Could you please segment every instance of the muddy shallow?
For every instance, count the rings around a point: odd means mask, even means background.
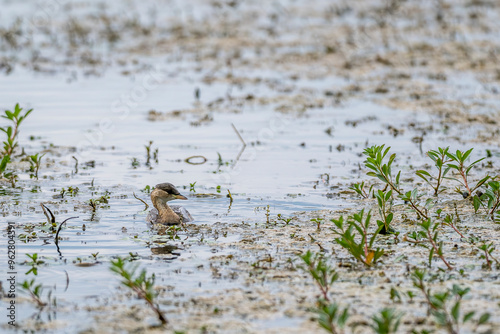
[[[57,306],[39,312],[26,294],[18,293],[17,330],[56,333],[177,332],[230,333],[322,333],[312,311],[319,293],[311,278],[299,269],[299,255],[309,250],[326,252],[341,277],[332,287],[331,298],[352,311],[346,332],[369,333],[372,316],[387,306],[405,312],[399,332],[427,329],[445,333],[429,315],[421,296],[395,303],[390,298],[391,287],[403,292],[413,289],[409,273],[415,268],[427,268],[427,251],[403,240],[406,233],[418,230],[416,216],[398,205],[393,223],[400,236],[378,236],[376,243],[387,250],[380,265],[366,269],[335,243],[330,219],[366,208],[377,212],[376,200],[363,200],[347,187],[366,179],[362,153],[364,147],[386,143],[397,153],[396,168],[404,170],[403,188],[431,192],[415,177],[414,170],[430,167],[425,151],[448,145],[454,150],[474,147],[473,159],[490,155],[472,174],[473,179],[499,174],[499,129],[498,4],[486,1],[423,2],[331,1],[284,1],[271,4],[263,1],[134,1],[112,4],[82,1],[22,2],[3,1],[0,20],[0,108],[9,109],[17,103],[35,110],[21,127],[20,144],[28,154],[45,153],[38,180],[31,179],[21,156],[12,163],[20,178],[15,188],[3,180],[0,187],[3,222],[15,222],[17,235],[17,278],[20,283],[29,269],[26,254],[37,253],[43,261],[36,279],[57,297]],[[437,257],[432,264],[430,288],[439,291],[455,283],[472,288],[462,308],[491,313],[489,324],[482,326],[464,325],[461,332],[496,332],[500,326],[498,267],[488,271],[475,246],[463,240],[449,227],[441,226],[445,251],[455,269],[448,272]],[[132,193],[149,202],[146,187],[162,182],[173,182],[190,200],[182,203],[196,219],[173,235],[158,233],[146,225],[144,206]],[[159,304],[171,323],[161,329],[152,310],[119,284],[119,279],[108,269],[111,258],[130,256],[156,278]],[[499,246],[499,226],[483,215],[474,215],[471,204],[452,190],[458,184],[449,181],[436,206],[448,213],[460,212],[459,228],[464,234]],[[39,203],[45,203],[56,215],[57,222],[78,215],[61,230],[60,255],[54,243],[54,231],[48,228]],[[86,202],[109,193],[109,201],[94,212]],[[207,162],[193,165],[186,158],[203,155]],[[145,146],[150,143],[158,155],[147,160]],[[5,291],[6,265],[0,265],[0,274]],[[312,218],[325,219],[319,231]],[[6,228],[2,228],[2,244],[7,244]],[[78,186],[76,195],[67,191]]]

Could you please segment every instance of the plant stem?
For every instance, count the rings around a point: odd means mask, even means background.
[[[426,230],[427,234],[427,237],[431,244],[435,252],[445,264],[449,270],[452,270],[453,268],[446,260],[443,256],[444,255],[440,254],[439,249],[435,243],[430,233],[429,229]]]

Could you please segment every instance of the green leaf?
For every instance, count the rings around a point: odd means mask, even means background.
[[[470,154],[473,150],[473,148],[470,149],[464,153],[461,159],[461,161],[465,161],[468,158]]]
[[[490,313],[485,313],[481,315],[478,321],[478,325],[482,325],[488,322],[490,318]]]
[[[459,321],[460,313],[460,303],[459,301],[455,303],[451,310],[451,314],[456,323],[457,322]]]
[[[463,323],[465,323],[472,319],[472,318],[475,314],[475,312],[473,311],[466,313],[463,318]]]
[[[431,174],[428,172],[424,170],[418,170],[417,169],[416,174],[420,176],[419,174],[421,174],[431,177]]]

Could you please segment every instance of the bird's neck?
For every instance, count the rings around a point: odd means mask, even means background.
[[[152,196],[152,202],[154,206],[158,211],[159,222],[157,223],[168,224],[178,224],[180,223],[180,219],[178,215],[168,206],[167,202],[155,196]]]

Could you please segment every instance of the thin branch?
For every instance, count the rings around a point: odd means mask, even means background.
[[[133,195],[136,199],[140,201],[144,204],[145,204],[145,208],[144,211],[146,211],[149,207],[149,205],[143,200],[135,195],[135,193],[133,193]]]

